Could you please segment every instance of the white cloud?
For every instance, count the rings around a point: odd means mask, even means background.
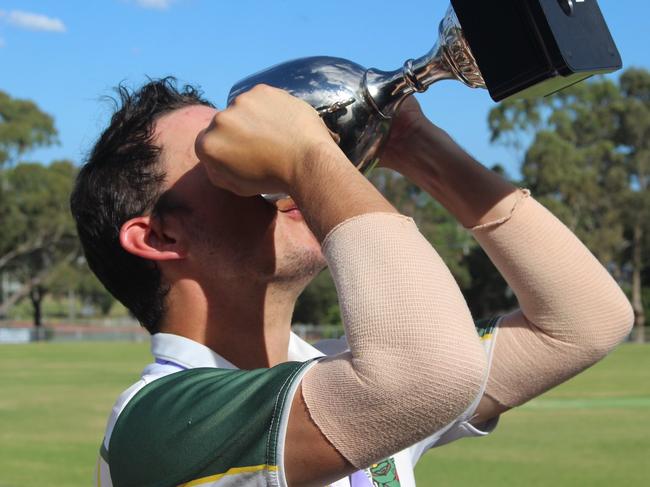
[[[65,32],[66,28],[64,24],[60,19],[34,13],[15,10],[7,12],[0,12],[0,18],[4,18],[9,24],[25,29],[38,31],[59,32]]]
[[[135,0],[136,4],[144,8],[162,10],[169,8],[173,0]]]

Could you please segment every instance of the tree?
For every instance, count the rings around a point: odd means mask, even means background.
[[[29,100],[15,99],[10,97],[7,93],[0,91],[0,167],[6,163],[13,164],[26,152],[38,147],[51,145],[56,142],[57,132],[55,128],[53,118],[49,115],[41,111],[35,103]]]
[[[387,170],[377,170],[369,177],[373,183],[400,212],[412,216],[416,222],[420,231],[436,250],[452,273],[465,297],[472,314],[478,318],[491,316],[511,310],[516,304],[516,300],[503,278],[487,256],[471,235],[442,205],[421,189],[400,175]],[[507,177],[501,166],[496,165],[491,169]]]
[[[631,236],[632,294],[632,304],[635,311],[635,326],[637,330],[637,341],[644,342],[645,316],[643,297],[642,274],[645,266],[643,248],[650,232],[650,72],[639,69],[630,69],[621,76],[620,85],[625,101],[619,114],[621,123],[617,140],[625,150],[626,168],[630,183],[625,196],[627,200],[623,215]]]
[[[461,288],[468,288],[471,284],[471,277],[466,258],[477,244],[466,229],[448,213],[446,209],[429,195],[407,179],[395,172],[383,169],[377,169],[370,174],[370,179],[380,191],[401,213],[411,216],[415,221],[420,231],[438,252],[454,276]]]
[[[24,297],[29,297],[34,307],[34,322],[39,327],[41,323],[41,302],[47,290],[47,282],[55,274],[54,270],[74,257],[78,247],[72,230],[72,220],[67,209],[67,200],[75,172],[74,165],[65,161],[55,162],[47,168],[37,164],[18,164],[20,158],[33,149],[55,143],[57,135],[53,117],[43,112],[33,101],[13,98],[0,90],[0,223],[2,227],[0,234],[0,274],[9,274],[22,283],[21,289],[7,299],[1,295],[0,316],[16,302]]]
[[[293,320],[298,323],[324,325],[341,325],[341,320],[336,290],[329,270],[325,270],[314,279],[301,295],[298,300],[294,311]]]
[[[34,307],[34,323],[37,327],[41,325],[41,303],[57,273],[78,257],[80,250],[73,221],[68,208],[68,199],[76,172],[74,165],[68,161],[57,161],[48,166],[32,163],[23,163],[4,171],[6,188],[4,202],[0,207],[4,237],[2,242],[5,259],[4,271],[8,273],[22,285],[20,289],[0,305],[0,314],[23,297],[29,297]],[[22,249],[19,253],[14,250]]]
[[[493,141],[523,147],[527,144],[522,169],[525,185],[581,238],[592,251],[612,272],[617,279],[626,281],[630,286],[636,316],[637,338],[642,341],[645,319],[642,302],[642,270],[644,266],[642,250],[650,226],[650,198],[648,194],[650,179],[650,72],[631,68],[616,82],[601,78],[577,85],[545,99],[506,101],[491,111],[489,121]],[[631,269],[631,278],[627,278],[625,269]]]
[[[77,299],[82,303],[84,307],[90,306],[99,311],[102,316],[107,316],[110,312],[116,300],[105,288],[97,278],[90,270],[86,262],[85,258],[79,255],[72,261],[62,266],[54,273],[49,281],[48,289],[54,295]],[[74,318],[74,303],[73,301],[69,314],[70,318]]]
[[[20,217],[7,199],[7,193],[10,189],[6,177],[6,171],[3,166],[13,166],[18,162],[19,158],[30,150],[55,143],[57,134],[52,117],[40,110],[32,101],[13,98],[0,90],[0,223],[2,227],[0,234],[0,277],[4,273],[6,268],[13,260],[30,252],[42,245],[38,240],[34,241],[29,237],[30,233],[25,231],[16,220],[20,220]],[[0,300],[4,301],[4,296],[0,296]]]

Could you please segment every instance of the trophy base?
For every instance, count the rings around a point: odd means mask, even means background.
[[[478,2],[474,0],[451,0],[465,37],[476,60],[491,96],[497,102],[515,95],[548,95],[593,75],[616,71],[622,67],[622,60],[596,1],[578,2],[563,0],[501,0],[493,2]]]

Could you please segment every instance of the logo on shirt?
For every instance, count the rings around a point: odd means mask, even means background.
[[[494,331],[499,321],[500,316],[475,321],[475,327],[477,332],[479,336],[483,341],[491,339]]]
[[[373,487],[400,487],[400,481],[395,462],[393,458],[390,458],[374,465],[369,469],[372,477]]]

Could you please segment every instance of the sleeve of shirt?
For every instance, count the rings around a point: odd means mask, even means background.
[[[488,372],[481,390],[476,399],[458,419],[430,437],[416,444],[410,448],[413,465],[418,461],[422,454],[429,449],[445,445],[462,438],[486,436],[496,428],[499,418],[494,418],[479,426],[472,425],[470,421],[475,412],[484,393],[486,387],[494,349],[494,344],[497,337],[498,327],[501,317],[486,318],[475,322],[476,330],[485,349],[488,359]]]
[[[314,362],[287,362],[272,368],[249,371],[208,368],[192,369],[175,373],[152,382],[139,391],[129,402],[118,418],[111,436],[107,453],[111,476],[114,487],[154,487],[189,485],[211,486],[225,484],[272,486],[285,485],[282,467],[283,448],[292,397],[304,374]]]

